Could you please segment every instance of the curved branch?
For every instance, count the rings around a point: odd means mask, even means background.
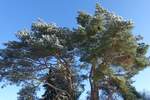
[[[39,81],[37,82],[45,84],[58,91],[66,93],[69,97],[70,99],[71,97],[71,96],[68,92],[57,87],[49,83],[42,81],[38,79],[34,78],[34,80]]]

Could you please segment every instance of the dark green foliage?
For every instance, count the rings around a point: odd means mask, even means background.
[[[43,96],[43,99],[41,100],[59,100],[57,99],[61,98],[61,100],[69,100],[70,97],[71,96],[66,93],[65,92],[65,91],[67,92],[69,91],[68,86],[69,83],[67,81],[64,76],[62,72],[63,71],[58,69],[53,70],[55,69],[51,69],[50,68],[49,73],[47,76],[47,83],[49,83],[62,90],[64,90],[63,94],[62,92],[61,94],[62,91],[57,90],[53,88],[46,84],[44,86],[46,91],[45,92]]]
[[[74,83],[77,80],[72,80],[73,76],[73,72],[71,70],[71,62],[69,61],[66,62],[65,59],[71,59],[71,54],[67,53],[70,47],[67,45],[71,45],[69,43],[69,39],[68,37],[71,32],[69,29],[65,28],[58,27],[54,25],[39,21],[40,22],[34,23],[33,22],[32,27],[30,31],[20,31],[15,35],[19,38],[18,39],[17,41],[11,41],[7,43],[5,43],[6,48],[0,50],[0,79],[3,80],[8,80],[11,84],[15,84],[22,85],[23,87],[21,91],[19,93],[20,97],[17,99],[22,100],[32,100],[36,99],[30,95],[36,96],[35,93],[36,89],[34,88],[27,87],[27,84],[33,84],[33,87],[36,86],[37,89],[40,84],[52,84],[56,87],[61,89],[61,88],[69,94],[67,95],[71,95],[69,99],[69,100],[72,98],[76,98],[71,94],[73,93],[75,88]],[[47,80],[46,77],[46,73],[47,75],[49,69],[58,69],[55,71],[59,73],[52,74],[56,77],[57,80],[52,83],[46,83],[50,81],[52,77],[51,75]],[[60,65],[67,69],[62,73],[59,72],[59,70],[63,71],[61,70],[63,69],[59,69]],[[29,93],[31,92],[26,93],[30,88],[32,93],[32,94]],[[69,88],[69,91],[65,90],[67,88]],[[61,80],[65,80],[63,81],[61,83]],[[69,81],[73,81],[71,82],[69,84]],[[53,88],[56,92],[55,88]],[[63,78],[66,77],[66,79]],[[58,92],[61,93],[61,91]],[[56,75],[59,74],[61,75]],[[29,99],[28,97],[29,94]]]
[[[45,90],[42,100],[76,100],[84,90],[84,85],[80,83],[85,79],[90,79],[91,91],[90,100],[98,100],[99,96],[97,95],[100,89],[107,94],[109,100],[113,100],[113,94],[117,93],[121,96],[126,100],[136,100],[140,98],[139,94],[136,91],[131,85],[131,78],[150,64],[148,59],[145,55],[148,49],[148,45],[139,41],[140,39],[133,35],[132,30],[133,24],[130,20],[126,20],[114,14],[109,12],[101,7],[97,3],[96,8],[95,15],[90,15],[80,11],[77,20],[79,27],[73,30],[66,28],[58,27],[52,24],[50,24],[40,21],[32,24],[30,31],[19,31],[16,35],[18,40],[5,43],[6,48],[0,50],[0,80],[8,80],[10,83],[22,85],[24,87],[20,90],[18,100],[36,100],[36,89],[40,84],[44,84]],[[88,69],[88,74],[79,73],[75,70],[77,65],[80,65],[80,62],[83,66],[81,67],[86,69],[84,71]],[[120,74],[118,70],[120,67],[124,73]],[[78,62],[76,62],[75,58],[80,58]],[[28,86],[27,84],[33,84]]]
[[[100,83],[106,81],[106,83],[110,83],[110,81],[114,81],[111,83],[117,84],[118,89],[114,91],[116,92],[116,91],[121,93],[124,99],[129,100],[134,100],[140,97],[136,95],[135,90],[131,87],[129,82],[131,77],[138,73],[139,71],[144,69],[145,67],[149,65],[149,60],[145,55],[147,51],[148,47],[148,45],[144,43],[140,43],[138,39],[134,36],[132,32],[133,24],[131,21],[123,19],[124,18],[115,15],[102,8],[97,4],[95,13],[93,16],[85,13],[81,13],[77,18],[78,23],[80,26],[79,28],[75,30],[74,35],[76,41],[74,42],[79,46],[77,46],[81,53],[81,58],[80,60],[84,62],[89,63],[92,65],[90,76],[91,84],[94,84],[95,82]],[[119,74],[114,74],[117,72],[112,71],[111,65],[116,65],[116,69],[119,65],[123,70],[124,68],[124,74],[120,76]],[[99,86],[108,91],[108,93],[111,93],[116,86],[117,85],[109,84],[105,84],[105,88],[101,85]],[[91,97],[92,100],[94,99],[95,100],[99,98],[93,96],[94,98]],[[98,61],[100,58],[100,62]],[[93,88],[91,87],[91,89],[95,89]],[[111,88],[108,87],[113,87]]]
[[[35,87],[31,85],[32,86],[29,85],[24,87],[18,92],[19,98],[18,96],[18,100],[37,100],[35,90],[36,92],[36,87]]]

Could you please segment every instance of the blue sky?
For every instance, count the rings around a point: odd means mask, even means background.
[[[123,16],[124,18],[133,20],[135,24],[134,23],[135,27],[133,31],[135,34],[139,34],[143,36],[145,42],[150,44],[150,39],[149,41],[150,36],[149,32],[150,32],[149,28],[150,24],[150,14],[149,12],[150,8],[149,3],[150,5],[150,0],[0,0],[0,48],[3,48],[2,43],[6,42],[10,40],[14,40],[16,39],[14,34],[19,30],[26,28],[30,28],[32,22],[36,21],[38,17],[48,22],[56,23],[58,25],[72,28],[77,26],[76,21],[77,11],[81,11],[79,10],[85,11],[89,13],[93,13],[95,8],[95,3],[100,1],[100,2],[102,6],[110,11],[114,12],[118,15]],[[145,89],[150,91],[150,79],[149,81],[150,73],[150,68],[148,68],[136,75],[134,79],[136,81],[134,85],[138,91],[141,91]],[[9,87],[2,89],[0,89],[0,100],[16,100],[16,93],[18,90],[18,88],[14,86],[9,86]],[[150,52],[146,55],[150,55]]]

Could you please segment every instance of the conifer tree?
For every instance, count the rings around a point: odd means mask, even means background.
[[[10,84],[14,84],[23,85],[23,89],[18,93],[21,95],[18,99],[23,98],[20,100],[30,100],[24,96],[28,95],[23,93],[28,93],[29,97],[32,100],[35,100],[30,95],[36,94],[36,91],[38,87],[42,84],[50,88],[55,91],[54,92],[49,94],[51,98],[46,100],[55,100],[56,96],[60,96],[58,95],[61,94],[67,95],[68,99],[66,100],[74,100],[76,92],[76,81],[74,77],[75,77],[73,70],[72,64],[73,60],[71,53],[68,53],[69,46],[66,45],[70,45],[68,43],[69,39],[68,35],[72,32],[68,30],[70,29],[58,27],[52,24],[49,24],[42,21],[38,21],[38,22],[32,24],[31,30],[29,31],[25,31],[27,30],[17,32],[16,36],[17,36],[18,40],[5,43],[6,48],[0,50],[0,77],[1,81],[6,79]],[[46,75],[51,75],[50,71],[54,71],[53,76],[48,76]],[[29,92],[25,91],[29,89],[34,91]]]
[[[109,12],[101,7],[97,3],[95,14],[91,15],[84,12],[79,12],[79,15],[77,16],[77,20],[79,27],[72,30],[68,28],[64,28],[60,27],[40,21],[33,23],[31,28],[28,32],[27,30],[17,32],[16,37],[17,35],[18,40],[5,43],[6,48],[0,50],[0,80],[7,80],[11,84],[17,84],[23,86],[23,87],[18,94],[19,94],[18,100],[36,100],[36,92],[38,87],[42,84],[45,88],[45,92],[42,97],[42,100],[77,100],[80,95],[84,89],[81,81],[88,78],[91,88],[90,100],[108,100],[116,100],[115,96],[121,97],[127,100],[136,100],[140,97],[133,86],[131,86],[132,82],[131,78],[149,65],[149,59],[145,55],[148,49],[148,45],[142,42],[140,37],[135,36],[132,32],[133,26],[132,22],[114,14]],[[90,71],[87,75],[77,72],[76,69],[81,64],[83,68],[90,69]],[[76,58],[80,58],[78,62],[76,62]]]
[[[147,57],[145,55],[147,51],[148,47],[148,45],[140,42],[138,37],[134,36],[132,32],[133,27],[133,23],[129,20],[126,20],[121,17],[109,12],[101,7],[97,4],[95,13],[93,16],[83,12],[80,12],[77,18],[77,23],[78,21],[79,27],[75,30],[74,35],[72,40],[74,40],[74,44],[80,51],[81,61],[91,64],[91,70],[89,74],[89,78],[91,87],[91,99],[89,100],[99,100],[99,90],[104,91],[106,92],[108,97],[107,98],[108,100],[112,100],[113,98],[113,94],[116,93],[120,93],[125,100],[135,100],[139,97],[137,93],[132,91],[136,90],[131,86],[131,77],[132,77],[147,66],[149,65],[149,61]]]

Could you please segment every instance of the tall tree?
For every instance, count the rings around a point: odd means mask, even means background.
[[[149,65],[149,59],[145,55],[148,49],[148,45],[144,43],[140,42],[140,37],[134,36],[132,33],[133,23],[105,10],[97,4],[96,6],[96,10],[94,15],[90,15],[84,12],[80,12],[77,18],[77,20],[79,27],[73,30],[67,28],[57,27],[57,26],[40,21],[32,24],[31,30],[27,31],[26,30],[17,32],[16,36],[18,37],[18,40],[5,43],[6,48],[0,50],[0,80],[7,80],[11,84],[18,84],[23,86],[23,87],[18,94],[21,95],[17,98],[20,100],[32,100],[36,99],[36,91],[40,84],[43,84],[46,90],[43,95],[42,100],[76,100],[79,96],[84,88],[80,80],[89,78],[91,89],[90,100],[98,100],[102,97],[109,100],[116,100],[114,94],[120,96],[126,100],[135,100],[140,97],[136,91],[131,85],[131,78],[141,70]],[[77,72],[76,69],[78,65],[83,65],[81,66],[85,68],[90,69],[90,71],[87,75]],[[76,62],[76,58],[80,58],[80,60]],[[99,94],[103,94],[100,97]]]
[[[0,79],[3,80],[7,79],[10,84],[16,84],[23,85],[24,88],[20,91],[19,95],[23,95],[23,93],[28,93],[24,90],[29,90],[30,87],[32,91],[31,95],[35,93],[39,85],[42,84],[46,85],[53,90],[54,90],[54,93],[50,95],[53,96],[50,99],[54,100],[54,96],[58,96],[58,94],[63,94],[67,95],[68,99],[69,100],[75,99],[76,86],[76,82],[73,70],[72,64],[71,64],[73,60],[71,53],[68,53],[69,46],[66,45],[70,45],[68,43],[69,39],[68,35],[72,33],[66,28],[57,27],[57,26],[40,21],[36,22],[38,23],[33,23],[30,31],[21,31],[17,32],[16,36],[18,37],[18,40],[5,43],[6,48],[0,50]],[[18,97],[21,98],[25,98],[20,100],[25,100],[27,99],[24,94],[24,96]],[[46,76],[52,74],[51,71],[55,71],[52,76]],[[35,100],[32,97],[31,100]],[[29,91],[28,94],[30,93]]]
[[[81,56],[81,61],[91,64],[91,70],[89,76],[89,78],[91,86],[91,100],[99,100],[99,90],[101,90],[106,91],[108,95],[107,99],[112,100],[112,95],[116,92],[121,93],[122,97],[126,99],[127,100],[135,100],[137,97],[131,88],[131,77],[136,74],[147,66],[149,65],[149,61],[147,57],[145,55],[149,46],[144,43],[140,43],[139,38],[138,38],[132,34],[133,23],[131,21],[125,20],[121,17],[117,16],[114,14],[109,12],[101,7],[97,4],[95,13],[93,16],[85,13],[84,12],[80,12],[77,18],[77,23],[78,21],[79,26],[76,30],[75,28],[75,33],[72,40],[74,40],[74,45],[80,50]]]

